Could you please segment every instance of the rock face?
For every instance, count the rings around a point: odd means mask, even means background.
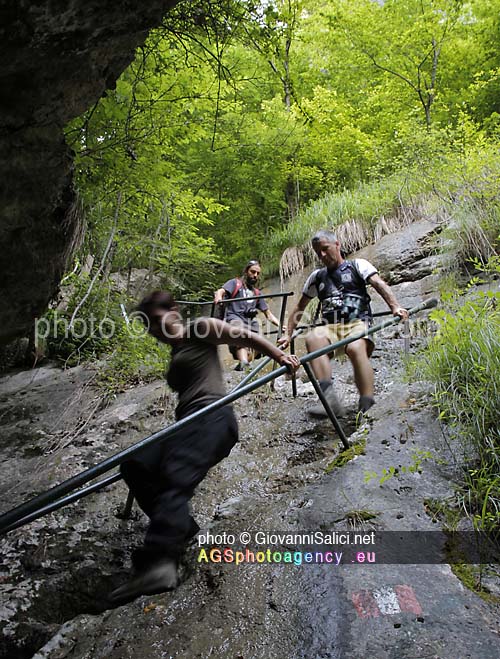
[[[138,300],[143,296],[152,290],[161,288],[161,278],[155,274],[151,274],[148,269],[142,269],[134,268],[125,273],[119,272],[113,273],[109,276],[114,288],[123,295]]]
[[[364,248],[349,257],[352,258],[363,258],[375,264],[381,276],[390,284],[399,284],[403,282],[417,281],[436,272],[443,264],[443,256],[437,253],[439,245],[436,239],[437,235],[441,230],[441,224],[427,220],[419,220],[395,232],[384,236],[377,242]]]
[[[0,224],[0,343],[27,331],[36,316],[42,311],[57,287],[67,259],[82,232],[82,223],[76,210],[75,195],[72,185],[72,158],[63,136],[63,126],[97,101],[106,89],[111,87],[132,58],[136,47],[144,40],[149,29],[160,24],[162,17],[178,0],[153,0],[145,4],[134,0],[117,3],[110,0],[40,0],[34,3],[23,0],[6,0],[0,10],[0,150],[1,209]]]

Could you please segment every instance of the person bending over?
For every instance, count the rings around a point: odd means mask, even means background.
[[[238,439],[238,428],[233,409],[228,404],[180,430],[161,443],[147,448],[121,465],[121,474],[139,504],[150,520],[143,545],[133,552],[132,559],[135,574],[129,581],[112,592],[108,598],[114,603],[126,602],[142,594],[153,594],[174,588],[177,584],[177,564],[188,540],[198,532],[199,528],[190,513],[189,504],[195,489],[210,469],[228,455]],[[171,362],[167,375],[167,382],[178,395],[176,418],[181,419],[223,397],[225,393],[217,346],[222,343],[255,349],[271,357],[280,365],[286,365],[293,373],[300,365],[298,357],[287,354],[243,325],[237,328],[215,318],[200,318],[187,324],[183,322],[173,296],[167,291],[156,291],[143,299],[138,308],[147,324],[149,333],[160,341],[172,346]]]

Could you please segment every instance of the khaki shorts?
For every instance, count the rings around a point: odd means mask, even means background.
[[[315,335],[325,336],[332,345],[344,339],[355,335],[364,333],[369,327],[368,322],[358,319],[350,322],[331,324],[318,327],[315,331]],[[371,356],[375,345],[371,335],[364,337],[367,342],[368,356]],[[344,355],[347,346],[343,346],[330,353],[329,357]]]

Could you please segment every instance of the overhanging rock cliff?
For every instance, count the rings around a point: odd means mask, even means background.
[[[7,0],[0,10],[0,177],[1,185],[0,230],[0,344],[26,332],[34,319],[43,310],[58,285],[67,258],[81,231],[72,182],[72,156],[63,139],[63,127],[98,100],[106,88],[110,88],[132,59],[136,48],[146,37],[149,29],[160,24],[162,17],[178,0],[153,0],[147,3],[130,0],[118,3],[110,0],[42,0],[38,2]]]

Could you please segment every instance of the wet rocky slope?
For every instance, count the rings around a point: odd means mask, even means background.
[[[126,578],[131,548],[141,541],[147,520],[136,508],[128,521],[119,517],[127,495],[122,482],[0,538],[2,565],[0,615],[2,659],[37,657],[46,659],[172,657],[187,659],[213,657],[252,659],[384,657],[395,659],[477,657],[496,658],[500,650],[498,612],[463,587],[447,565],[340,565],[230,564],[200,562],[197,542],[190,544],[181,568],[183,582],[175,592],[140,599],[116,609],[109,608],[107,593]],[[334,363],[335,380],[350,412],[343,424],[360,453],[344,465],[335,460],[342,448],[329,422],[310,419],[305,410],[316,399],[308,382],[299,382],[299,397],[293,399],[289,381],[279,380],[273,392],[266,386],[235,404],[240,424],[240,441],[229,457],[213,470],[199,488],[192,503],[204,534],[281,533],[314,530],[427,530],[436,528],[425,502],[451,494],[458,458],[443,440],[424,385],[406,383],[404,376],[404,340],[397,326],[379,336],[373,362],[376,374],[377,405],[360,427],[354,417],[356,392],[348,362]],[[0,420],[2,437],[1,498],[3,511],[172,422],[174,399],[162,381],[131,389],[111,401],[103,399],[95,383],[97,366],[66,370],[48,366],[26,372],[13,373],[0,380]],[[416,278],[393,283],[402,304],[413,306],[434,292],[436,263],[413,265],[409,256],[406,271]],[[412,243],[419,262],[431,256],[438,225],[419,225],[379,241],[388,254],[392,244]],[[425,340],[426,323],[413,322],[412,352]],[[366,479],[367,472],[381,473],[392,465],[399,470],[391,479]],[[414,463],[419,451],[432,454],[417,471],[403,470]],[[227,382],[229,389],[241,378],[228,361]],[[381,250],[368,258],[384,264]],[[391,279],[391,267],[381,273]]]

